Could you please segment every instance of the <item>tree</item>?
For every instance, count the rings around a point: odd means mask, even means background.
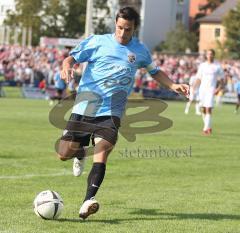
[[[41,20],[39,14],[42,8],[42,0],[31,0],[27,1],[21,0],[15,0],[16,7],[16,11],[8,11],[6,20],[4,22],[5,25],[16,27],[24,27],[29,28],[31,27],[34,33],[33,34],[33,42],[35,43],[39,40],[38,36],[40,31]]]
[[[158,48],[163,51],[178,53],[179,52],[184,52],[187,50],[185,49],[190,49],[192,51],[197,51],[197,38],[195,34],[187,31],[184,27],[184,25],[180,23],[178,23],[175,29],[171,31],[167,34],[166,41],[161,43]]]
[[[93,17],[93,21],[94,31],[95,34],[102,34],[110,32],[111,30],[107,25],[107,20],[111,19],[110,18],[110,10],[107,4],[107,0],[95,0],[93,6],[95,10],[96,8],[95,17]]]
[[[85,31],[85,26],[86,10],[87,0],[80,0],[82,1],[76,0],[68,0],[67,2],[67,6],[68,10],[66,15],[65,18],[65,25],[64,23],[65,31],[65,36],[72,38],[75,37],[80,37]]]
[[[216,53],[216,57],[221,60],[227,57],[228,57],[227,51],[224,43],[223,43],[218,40],[216,40],[216,51],[215,49]]]
[[[225,25],[226,35],[227,40],[226,38],[225,46],[228,52],[229,56],[233,58],[238,59],[240,58],[240,52],[239,54],[240,48],[240,3],[238,3],[236,7],[234,9],[230,10],[228,14],[224,17],[223,22],[224,27]]]
[[[75,38],[80,36],[84,33],[85,27],[86,4],[86,0],[24,0],[15,0],[16,6],[16,11],[8,11],[7,18],[4,22],[5,25],[14,26],[25,27],[32,28],[33,41],[33,45],[37,45],[41,36],[60,37],[73,37]]]
[[[45,35],[43,36],[55,37],[59,37],[64,34],[64,21],[66,13],[66,11],[65,2],[64,2],[60,0],[43,0],[42,10],[41,15],[41,33]]]

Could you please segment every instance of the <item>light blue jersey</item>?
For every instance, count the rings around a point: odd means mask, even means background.
[[[94,35],[81,42],[78,46],[71,51],[70,54],[76,61],[78,63],[89,62],[80,81],[78,89],[78,94],[72,112],[78,114],[89,116],[116,116],[121,117],[125,109],[127,98],[133,89],[135,73],[140,68],[146,68],[150,74],[154,74],[158,72],[158,68],[153,65],[150,53],[149,52],[144,45],[139,42],[137,38],[133,38],[127,45],[123,45],[117,42],[114,34],[108,34],[104,35]]]
[[[235,85],[235,87],[237,94],[240,94],[240,81],[238,81]]]
[[[65,90],[66,86],[66,84],[64,80],[62,79],[61,78],[60,74],[58,71],[54,76],[54,85],[56,89]]]

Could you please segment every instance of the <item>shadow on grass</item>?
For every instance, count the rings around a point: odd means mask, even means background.
[[[87,223],[96,222],[110,224],[120,224],[122,220],[123,219],[119,219],[103,220],[105,219],[101,220],[94,220],[93,218],[93,220],[89,218],[90,219],[84,220],[83,220],[79,218],[73,219],[64,218],[60,218],[53,221],[64,222],[80,223]],[[125,221],[124,218],[123,220]]]
[[[129,214],[133,215],[148,216],[158,216],[160,220],[161,219],[191,219],[210,220],[240,220],[240,215],[223,214],[213,213],[170,213],[162,212],[158,209],[135,209],[135,210],[129,213]]]
[[[135,209],[135,210],[128,213],[129,217],[127,218],[113,218],[108,220],[104,219],[92,219],[90,218],[84,221],[80,219],[72,219],[62,218],[55,221],[64,222],[89,223],[94,223],[100,222],[98,223],[113,224],[120,224],[124,222],[138,221],[142,220],[146,221],[146,220],[150,221],[163,220],[207,220],[215,221],[224,220],[240,220],[240,215],[223,214],[211,213],[171,213],[161,212],[161,210],[157,209]]]

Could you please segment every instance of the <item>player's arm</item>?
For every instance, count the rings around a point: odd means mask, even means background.
[[[61,79],[65,80],[66,83],[69,83],[74,77],[74,70],[72,68],[75,63],[76,63],[75,59],[71,56],[68,56],[68,57],[64,59],[62,66],[62,69],[60,75],[61,75]]]
[[[202,68],[203,70],[202,65],[203,64],[201,64],[198,69],[197,73],[196,74],[196,80],[194,81],[192,86],[193,94],[195,94],[195,93],[198,89],[200,87],[201,81],[203,75]]]
[[[175,84],[166,74],[166,73],[160,70],[158,70],[155,74],[151,74],[152,78],[156,80],[159,83],[165,87],[172,90],[177,93],[182,94],[187,97],[188,97],[189,93],[189,85],[185,84]]]
[[[199,87],[201,83],[201,81],[198,77],[193,84],[193,90],[197,90]]]

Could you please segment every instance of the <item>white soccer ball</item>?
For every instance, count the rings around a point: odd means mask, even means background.
[[[49,190],[47,190],[40,192],[35,198],[33,203],[34,207],[34,211],[36,215],[44,219],[57,219],[61,213],[63,209],[63,200],[59,194],[57,192]]]

